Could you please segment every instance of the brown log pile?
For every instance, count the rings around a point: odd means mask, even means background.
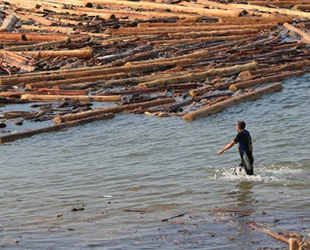
[[[156,115],[160,117],[181,116],[188,122],[223,110],[244,101],[252,101],[266,94],[282,90],[281,82],[291,77],[300,76],[310,71],[309,37],[308,32],[310,25],[310,6],[308,0],[243,0],[225,1],[215,0],[171,1],[158,0],[154,1],[104,0],[30,0],[26,1],[14,0],[7,0],[0,3],[0,105],[4,106],[13,103],[24,103],[29,106],[29,112],[0,113],[0,123],[9,125],[14,123],[22,127],[19,133],[36,134],[40,132],[28,132],[21,125],[36,121],[48,121],[71,126],[102,119],[102,115],[112,113],[131,113]],[[0,139],[1,142],[11,141],[9,130],[3,125],[2,131],[6,139]],[[62,126],[56,127],[41,131],[55,131]]]

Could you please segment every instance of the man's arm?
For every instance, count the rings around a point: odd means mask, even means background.
[[[218,151],[218,155],[222,154],[223,152],[229,149],[235,145],[237,143],[234,141],[232,141],[228,144],[222,149]]]

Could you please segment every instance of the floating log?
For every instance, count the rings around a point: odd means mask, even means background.
[[[114,114],[102,114],[100,115],[94,116],[83,119],[72,121],[43,128],[30,130],[28,131],[15,133],[3,136],[0,137],[0,143],[4,143],[17,140],[20,139],[33,136],[34,135],[43,133],[52,132],[58,131],[70,127],[81,125],[99,120],[105,120],[114,118]]]
[[[83,48],[85,49],[71,50],[62,50],[56,51],[50,50],[30,51],[19,52],[23,55],[30,56],[33,58],[47,58],[45,57],[54,58],[59,57],[70,58],[75,57],[73,58],[85,59],[89,59],[93,57],[93,49],[89,48]]]
[[[68,95],[47,95],[29,94],[23,94],[20,99],[22,100],[35,101],[56,101],[69,100],[88,101],[107,102],[116,102],[121,101],[121,96],[119,95],[105,96],[94,96]]]
[[[13,52],[2,50],[0,50],[0,58],[8,63],[12,66],[14,66],[20,68],[25,71],[28,72],[34,71],[36,68],[36,67],[32,65],[33,61],[21,55],[19,55]]]
[[[260,84],[275,82],[278,82],[290,77],[300,76],[305,74],[305,73],[310,71],[308,70],[298,70],[300,71],[293,72],[289,72],[278,74],[274,76],[265,77],[257,79],[245,81],[239,82],[241,83],[232,84],[230,85],[229,90],[235,92],[240,89],[245,89],[247,88],[256,86]]]
[[[298,17],[303,18],[310,18],[310,13],[306,12],[299,11],[295,10],[286,9],[276,8],[265,7],[256,5],[246,4],[228,4],[229,6],[234,7],[239,9],[250,10],[255,10],[263,12],[274,13],[284,14],[285,15]]]
[[[162,3],[142,2],[123,1],[107,0],[102,1],[100,0],[92,0],[92,3],[104,4],[108,4],[110,6],[116,5],[121,6],[133,8],[140,8],[152,10],[154,9],[159,10],[169,10],[172,12],[176,12],[191,13],[208,16],[215,17],[236,17],[240,15],[241,11],[229,11],[227,10],[209,9],[190,7],[186,7],[177,5],[167,4]]]
[[[76,114],[72,114],[61,116],[56,117],[54,120],[55,123],[58,124],[69,121],[82,119],[102,114],[111,113],[118,113],[122,112],[126,110],[132,110],[138,108],[144,108],[162,105],[165,104],[175,102],[174,98],[167,98],[163,99],[159,99],[151,101],[125,105],[114,106],[107,108],[102,108],[88,111],[82,112]]]
[[[61,79],[74,78],[78,78],[92,76],[100,76],[110,74],[115,74],[120,72],[127,73],[140,71],[152,69],[156,67],[169,67],[177,65],[189,65],[194,63],[195,59],[188,58],[190,59],[175,60],[166,62],[150,62],[147,64],[132,66],[127,66],[108,68],[101,66],[89,68],[77,69],[73,69],[51,72],[45,72],[48,74],[41,73],[18,75],[3,77],[0,80],[0,85],[5,85],[14,86],[14,85],[31,83],[45,81],[49,81]]]
[[[256,62],[252,62],[247,64],[241,65],[237,65],[230,67],[223,68],[211,69],[205,72],[199,73],[190,73],[185,75],[156,80],[150,82],[142,83],[141,83],[137,86],[142,87],[153,87],[166,86],[170,84],[174,84],[181,83],[188,81],[197,80],[195,81],[204,79],[209,76],[225,75],[229,75],[237,73],[242,71],[255,69],[259,66]]]
[[[183,117],[184,120],[190,122],[206,116],[220,112],[231,106],[236,105],[243,102],[256,100],[257,99],[265,94],[274,93],[282,90],[282,86],[279,82],[275,84],[271,85],[249,93],[235,97],[233,97],[225,101],[221,102],[215,104],[187,114]]]

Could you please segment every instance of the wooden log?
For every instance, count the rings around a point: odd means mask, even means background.
[[[30,56],[33,58],[54,58],[59,57],[70,58],[75,57],[73,58],[85,59],[89,59],[93,57],[93,49],[91,48],[84,48],[86,49],[68,50],[60,50],[56,51],[50,50],[30,51],[19,52],[23,55]]]
[[[7,16],[3,22],[0,28],[0,32],[9,31],[12,29],[13,29],[13,27],[17,21],[18,20],[16,16],[13,14],[11,14]]]
[[[215,104],[187,114],[183,117],[184,120],[190,122],[207,116],[213,114],[220,112],[234,105],[236,105],[243,102],[256,100],[257,99],[266,94],[274,93],[282,90],[282,86],[279,82],[275,84],[271,85],[249,93],[235,97],[233,97],[225,101],[221,102]]]
[[[105,96],[93,96],[73,95],[48,95],[30,94],[23,94],[20,99],[22,100],[35,101],[55,101],[70,100],[87,101],[106,102],[116,102],[121,101],[121,96],[119,95]]]
[[[223,17],[231,16],[235,17],[240,15],[241,11],[230,11],[226,10],[208,9],[191,7],[187,7],[176,5],[160,3],[144,2],[136,2],[128,1],[116,0],[118,1],[112,0],[92,0],[92,3],[102,4],[106,4],[111,6],[115,5],[133,8],[141,8],[151,10],[169,10],[172,12],[176,12],[191,13],[208,16],[215,17],[220,17],[225,16]]]
[[[37,68],[31,64],[33,64],[33,60],[29,60],[29,59],[21,55],[19,55],[13,52],[2,50],[0,50],[0,58],[4,61],[8,63],[12,66],[15,66],[23,70],[23,71],[30,72],[35,70]]]
[[[301,11],[287,9],[275,8],[265,7],[256,5],[246,4],[228,4],[229,6],[234,7],[239,9],[250,10],[255,10],[263,12],[274,13],[284,14],[285,15],[298,17],[303,18],[310,18],[310,13]]]
[[[257,79],[239,82],[240,83],[232,84],[230,85],[229,90],[235,92],[238,90],[256,86],[262,84],[274,82],[278,82],[290,77],[300,76],[306,74],[304,73],[309,72],[309,70],[298,70],[300,71],[282,73],[274,76],[264,77]]]
[[[68,39],[70,37],[63,35],[61,35],[53,33],[49,34],[29,33],[13,33],[4,32],[0,33],[0,41],[6,41],[10,40],[17,41],[23,41],[38,42],[57,41],[63,41]]]
[[[152,81],[143,83],[141,83],[137,86],[142,87],[153,87],[166,86],[170,84],[185,83],[183,82],[190,81],[198,81],[202,79],[204,79],[209,76],[226,75],[236,74],[237,73],[242,71],[255,69],[259,66],[256,62],[252,62],[247,64],[241,65],[236,65],[231,67],[212,69],[205,71],[207,72],[195,73],[190,73],[185,75],[173,77],[162,79]]]
[[[284,27],[287,29],[289,29],[289,30],[294,32],[300,35],[301,36],[303,41],[309,44],[310,44],[310,36],[306,33],[299,29],[287,23],[284,23],[283,26]]]
[[[83,119],[72,121],[43,128],[39,129],[30,130],[28,131],[11,134],[3,136],[0,137],[0,143],[4,143],[17,140],[20,139],[30,137],[34,135],[43,133],[52,132],[58,131],[70,127],[81,125],[99,120],[105,120],[114,118],[114,114],[103,114],[95,116],[94,116]]]
[[[66,40],[60,41],[56,41],[40,43],[27,45],[17,46],[9,46],[5,47],[5,50],[14,51],[22,51],[34,49],[39,49],[51,47],[56,47],[70,42],[69,38],[64,39]]]
[[[20,29],[23,30],[39,31],[48,32],[57,32],[67,34],[71,34],[76,33],[76,30],[74,28],[70,27],[52,26],[39,26],[29,25],[23,24]]]
[[[53,80],[49,81],[49,80],[34,83],[26,84],[25,88],[29,90],[34,89],[41,88],[52,87],[69,84],[77,84],[82,83],[85,85],[92,85],[98,81],[108,80],[113,79],[117,79],[122,78],[127,76],[127,74],[125,73],[117,73],[115,74],[110,74],[95,76],[86,77],[74,78],[62,79],[65,77],[60,76],[59,79],[61,80]],[[51,79],[55,79],[57,78],[53,78]]]
[[[299,244],[297,240],[293,238],[290,238],[288,241],[288,242],[290,249],[288,250],[299,250],[300,248]]]
[[[249,223],[249,225],[251,228],[264,233],[284,243],[289,244],[289,243],[288,239],[281,235],[277,234],[265,229],[261,229],[255,226],[253,223]]]
[[[223,24],[234,25],[241,25],[245,24],[245,25],[271,23],[281,23],[290,22],[294,19],[291,17],[286,17],[288,16],[282,17],[279,16],[275,17],[231,17],[223,17],[219,18],[219,23]]]
[[[96,116],[101,114],[112,113],[118,113],[122,112],[126,110],[132,110],[138,108],[143,108],[157,106],[169,103],[175,102],[174,98],[166,98],[164,99],[159,99],[151,101],[138,103],[134,104],[115,106],[114,106],[107,108],[101,108],[93,110],[82,112],[75,114],[60,116],[56,117],[54,120],[55,123],[58,124],[69,121],[83,119],[89,117]]]
[[[103,76],[109,74],[116,74],[120,72],[127,73],[135,72],[152,69],[158,67],[166,67],[178,65],[188,65],[192,64],[197,60],[189,58],[190,59],[177,60],[165,62],[150,62],[147,64],[132,66],[124,66],[120,67],[106,68],[105,66],[91,67],[80,69],[81,68],[67,70],[48,72],[42,72],[34,74],[17,75],[6,77],[0,77],[0,85],[6,85],[13,86],[19,84],[25,84],[44,81],[50,81],[60,79],[76,78],[95,76]]]

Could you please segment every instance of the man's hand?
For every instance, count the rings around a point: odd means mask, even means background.
[[[224,151],[223,149],[218,151],[218,155],[222,154]]]

